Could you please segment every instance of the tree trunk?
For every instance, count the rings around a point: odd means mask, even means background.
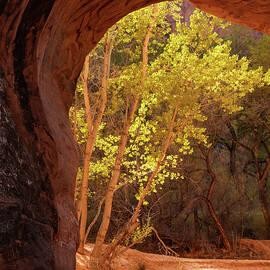
[[[118,149],[118,153],[115,161],[115,165],[112,174],[106,194],[105,201],[105,205],[103,215],[102,222],[97,235],[95,245],[91,256],[98,259],[101,256],[102,248],[108,228],[110,220],[113,197],[114,192],[119,179],[121,165],[128,138],[128,131],[134,116],[137,107],[138,101],[138,96],[137,96],[131,106],[129,114],[126,118],[121,138]],[[128,114],[128,112],[125,113]]]
[[[92,256],[97,259],[101,256],[102,252],[102,245],[103,245],[110,221],[112,204],[114,191],[120,175],[120,169],[128,137],[128,131],[135,113],[137,107],[139,96],[136,96],[131,108],[129,116],[125,118],[124,129],[119,146],[118,150],[118,154],[116,158],[115,166],[113,172],[106,195],[104,212],[103,216],[102,223],[98,232],[94,249],[93,248]],[[152,17],[153,21],[149,23],[148,29],[144,39],[142,50],[142,61],[143,65],[142,70],[142,75],[145,80],[147,76],[148,56],[148,46],[153,27],[153,23],[155,20],[158,9],[158,5],[154,3],[153,8],[153,13]],[[109,255],[104,254],[105,259]]]
[[[85,153],[83,174],[81,192],[81,200],[78,217],[79,218],[81,211],[80,230],[80,243],[78,251],[83,253],[83,249],[85,241],[85,236],[87,217],[87,195],[88,183],[89,167],[90,161],[98,132],[106,106],[107,102],[107,92],[106,92],[108,73],[108,66],[109,60],[111,56],[111,46],[112,46],[110,37],[107,35],[105,47],[103,72],[101,92],[101,104],[99,104],[99,111],[95,120],[95,115],[91,113],[90,105],[89,100],[88,94],[87,81],[89,70],[89,57],[86,58],[83,78],[83,82],[84,98],[86,110],[86,115],[88,127],[88,135]]]
[[[208,199],[204,201],[206,202],[210,213],[212,218],[214,221],[221,235],[225,248],[229,251],[231,250],[231,246],[227,236],[219,219],[215,213],[213,206],[210,200]]]
[[[82,243],[84,238],[86,222],[87,218],[87,194],[88,184],[89,166],[91,154],[92,140],[91,136],[90,135],[92,127],[91,111],[90,106],[88,94],[87,80],[89,71],[89,56],[86,57],[82,75],[83,89],[85,106],[85,110],[88,127],[88,134],[85,151],[84,158],[84,163],[82,180],[80,194],[80,200],[78,203],[78,209],[79,207],[78,216],[78,221],[80,218],[80,243],[78,251],[83,253],[83,245]]]
[[[105,200],[105,197],[103,197],[100,201],[98,207],[97,213],[92,221],[88,227],[86,232],[85,234],[84,243],[85,245],[88,236],[92,228],[96,222],[100,214],[102,206]]]
[[[110,246],[105,250],[104,254],[104,258],[109,258],[111,254],[113,254],[117,246],[121,244],[124,239],[131,234],[132,234],[139,224],[138,219],[143,202],[147,195],[151,187],[151,185],[158,172],[161,165],[166,155],[168,149],[171,144],[179,132],[183,129],[185,125],[188,120],[188,118],[184,121],[177,131],[177,132],[173,133],[173,131],[178,110],[178,104],[177,104],[171,121],[167,139],[166,140],[161,153],[155,169],[152,173],[148,179],[146,186],[144,189],[142,194],[138,202],[135,210],[132,216],[125,226],[122,231]]]
[[[227,236],[219,219],[215,213],[213,206],[211,202],[211,199],[216,182],[217,181],[216,176],[213,170],[212,170],[210,158],[211,151],[211,147],[206,153],[203,149],[202,146],[199,145],[199,147],[203,155],[204,155],[207,168],[207,172],[208,172],[212,180],[208,191],[207,198],[204,199],[204,200],[207,204],[209,211],[219,231],[223,240],[223,243],[226,249],[229,251],[231,250],[231,246]]]
[[[207,197],[202,196],[198,196],[194,198],[193,198],[191,202],[186,206],[184,210],[187,209],[191,208],[196,202],[200,200],[205,202],[206,203],[210,214],[219,231],[223,241],[223,243],[226,249],[230,251],[231,247],[225,232],[221,223],[214,210],[213,206],[211,202]]]

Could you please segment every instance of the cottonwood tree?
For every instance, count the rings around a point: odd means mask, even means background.
[[[160,118],[164,120],[159,123],[161,128],[159,135],[166,139],[163,145],[160,145],[159,156],[156,162],[155,169],[149,174],[145,186],[140,195],[139,200],[133,215],[116,239],[104,252],[105,257],[112,255],[116,247],[129,235],[133,232],[136,227],[137,221],[143,202],[150,190],[164,160],[169,147],[175,142],[179,145],[180,152],[185,153],[191,150],[189,139],[192,138],[206,144],[206,137],[204,134],[204,128],[201,128],[199,123],[207,120],[201,111],[214,102],[219,104],[223,110],[231,112],[237,111],[241,109],[237,101],[256,86],[263,85],[263,75],[261,69],[253,70],[249,70],[248,61],[244,58],[240,59],[236,56],[230,54],[229,43],[223,43],[214,30],[217,27],[225,27],[224,23],[220,20],[196,11],[190,19],[190,26],[181,23],[179,17],[177,21],[177,32],[171,34],[163,51],[151,65],[151,70],[147,79],[149,89],[158,89],[158,93],[156,92],[160,105],[159,112],[163,112]],[[225,246],[229,249],[230,247],[226,238],[224,238]]]
[[[86,128],[85,145],[83,167],[81,181],[79,191],[80,189],[80,194],[79,198],[77,202],[77,212],[78,220],[80,220],[80,243],[78,251],[83,252],[84,245],[85,241],[85,236],[87,217],[87,199],[88,181],[90,161],[94,148],[98,132],[106,106],[107,100],[107,81],[109,76],[110,66],[110,61],[112,49],[113,39],[113,35],[112,31],[109,31],[106,36],[104,41],[105,45],[104,47],[103,66],[101,83],[98,90],[98,94],[94,103],[91,104],[89,100],[89,86],[88,88],[89,75],[90,55],[86,56],[84,67],[81,76],[82,89],[84,100],[85,110],[85,114],[79,116],[85,115],[87,126],[81,126],[81,128]],[[74,122],[74,127],[75,133],[77,126],[77,116]],[[76,111],[75,112],[77,115],[77,107],[75,106]]]
[[[139,65],[135,63],[128,68],[128,73],[136,76],[136,79],[131,82],[127,80],[127,76],[122,77],[126,100],[122,133],[119,144],[115,160],[115,164],[113,169],[111,178],[108,184],[108,188],[105,197],[105,205],[101,224],[97,235],[95,245],[91,257],[98,262],[102,255],[102,248],[108,228],[110,220],[113,197],[114,192],[120,176],[120,169],[124,154],[128,139],[128,133],[136,111],[142,92],[140,88],[144,88],[145,81],[147,76],[148,56],[148,46],[153,29],[154,23],[155,25],[158,9],[158,5],[154,3],[152,12],[148,13],[142,10],[142,14],[137,13],[136,15],[132,17],[132,20],[147,20],[143,42],[139,41],[141,44],[142,58],[142,66],[139,70]],[[137,36],[135,35],[131,35],[132,39]],[[139,80],[138,75],[142,77]],[[134,42],[138,42],[136,38]],[[137,26],[138,22],[136,22]]]

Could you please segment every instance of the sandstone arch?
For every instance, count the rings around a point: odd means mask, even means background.
[[[12,0],[1,0],[0,5],[0,269],[75,269],[75,251],[78,240],[77,225],[73,208],[73,181],[76,170],[77,156],[67,117],[67,113],[72,100],[76,79],[81,69],[86,53],[91,50],[110,26],[123,16],[134,10],[158,1],[157,0]],[[266,33],[270,33],[270,5],[268,0],[191,0],[195,5],[206,11]]]

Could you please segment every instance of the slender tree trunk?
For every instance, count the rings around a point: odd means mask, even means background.
[[[111,212],[113,197],[114,192],[119,179],[121,165],[128,138],[128,132],[136,110],[138,102],[138,96],[137,96],[131,106],[130,111],[127,117],[128,112],[126,112],[126,117],[122,134],[120,142],[118,149],[118,153],[116,159],[115,164],[106,194],[105,201],[105,205],[103,215],[102,222],[97,235],[95,245],[91,256],[98,259],[101,256],[102,248],[108,228],[111,216]]]
[[[87,238],[92,228],[96,222],[101,212],[102,205],[103,205],[105,201],[105,197],[103,197],[100,201],[98,206],[97,213],[92,221],[88,227],[86,232],[85,235],[84,243],[86,243]],[[128,183],[126,182],[119,186],[113,191],[116,192],[116,190],[126,185]]]
[[[88,94],[87,81],[89,70],[89,57],[86,58],[83,76],[83,82],[84,98],[86,111],[86,115],[88,127],[88,135],[85,152],[83,174],[81,190],[81,198],[78,209],[78,219],[81,215],[80,224],[80,243],[78,251],[83,253],[83,249],[85,241],[85,234],[87,218],[87,194],[88,184],[89,166],[99,127],[100,126],[107,102],[107,92],[106,92],[108,72],[108,63],[111,55],[110,45],[111,41],[108,35],[106,41],[105,47],[104,62],[102,82],[101,90],[101,104],[99,104],[99,111],[95,120],[95,115],[91,113],[89,98]]]
[[[111,254],[113,254],[117,246],[121,244],[124,239],[131,234],[132,234],[139,224],[138,219],[143,202],[149,191],[152,183],[157,174],[167,152],[168,148],[171,144],[179,132],[182,130],[189,118],[186,119],[179,128],[177,132],[173,133],[173,130],[175,126],[175,122],[178,110],[178,106],[177,104],[175,109],[173,117],[171,121],[167,139],[166,140],[163,149],[161,153],[155,169],[152,173],[148,179],[146,186],[138,202],[135,210],[132,216],[125,226],[122,231],[110,246],[105,250],[104,254],[104,258],[109,258]]]
[[[152,34],[153,27],[153,23],[155,22],[158,9],[158,4],[154,4],[153,7],[153,12],[152,17],[153,21],[149,23],[148,30],[145,36],[145,37],[142,49],[142,61],[143,65],[142,70],[142,75],[145,80],[147,76],[148,56],[148,46],[151,34]]]
[[[178,110],[178,105],[177,105],[172,119],[170,125],[170,127],[167,139],[165,143],[157,164],[155,169],[150,176],[147,183],[145,188],[139,200],[136,208],[132,218],[131,219],[131,224],[136,222],[136,221],[138,218],[141,207],[145,198],[151,187],[151,185],[159,170],[166,155],[168,149],[172,142],[175,137],[176,134],[173,134],[173,130],[175,125],[175,122]]]
[[[80,194],[80,198],[78,202],[78,219],[80,219],[82,209],[85,205],[84,206],[86,199],[86,192],[88,185],[88,174],[90,158],[90,154],[89,150],[90,146],[91,143],[89,134],[91,129],[92,129],[92,123],[91,112],[88,93],[87,83],[87,79],[89,71],[89,56],[86,56],[83,71],[81,75],[82,80],[84,97],[85,109],[86,117],[88,128],[88,135],[86,143],[84,159],[83,177],[82,178]]]
[[[206,201],[210,214],[216,225],[219,231],[223,241],[223,243],[226,249],[229,251],[231,250],[231,246],[227,236],[220,221],[215,212],[211,201],[208,198]]]
[[[85,245],[88,236],[92,228],[96,222],[100,214],[102,206],[105,200],[105,197],[100,200],[98,208],[97,213],[92,221],[88,227],[86,232],[85,234],[84,243]]]
[[[191,208],[197,201],[201,201],[200,200],[205,202],[208,208],[210,214],[218,229],[223,240],[223,243],[226,249],[230,250],[231,248],[231,247],[222,225],[214,210],[213,206],[211,202],[207,197],[203,196],[198,196],[194,198],[193,198],[191,202],[186,206],[184,210],[187,209]],[[209,233],[208,234],[209,236]]]
[[[82,76],[84,96],[84,99],[86,111],[86,116],[88,127],[88,134],[85,151],[84,158],[83,176],[82,179],[80,195],[81,195],[80,200],[78,204],[79,211],[78,212],[78,219],[81,218],[80,221],[80,245],[78,250],[79,252],[83,252],[83,245],[82,240],[84,239],[85,229],[87,217],[87,194],[88,182],[89,166],[91,154],[91,143],[92,145],[90,133],[92,128],[92,123],[91,112],[88,93],[87,81],[89,70],[89,56],[87,56],[85,60],[84,68]]]
[[[202,146],[199,146],[200,149],[205,158],[206,165],[207,167],[207,171],[209,174],[212,180],[208,191],[207,198],[204,199],[204,200],[207,204],[209,211],[220,233],[223,240],[223,243],[225,247],[227,250],[231,250],[231,246],[227,236],[219,219],[215,213],[211,200],[211,199],[216,182],[217,181],[216,176],[214,172],[211,167],[210,156],[211,147],[206,153],[203,149]]]
[[[92,253],[92,257],[98,261],[102,254],[102,248],[108,228],[111,216],[111,211],[114,191],[120,176],[120,169],[122,161],[128,138],[128,131],[132,121],[138,104],[139,96],[137,95],[131,107],[129,115],[126,114],[123,133],[122,132],[121,140],[119,145],[118,152],[116,159],[115,165],[106,195],[105,204],[102,222],[98,232],[95,245]],[[142,75],[145,80],[147,76],[148,56],[148,46],[150,38],[153,28],[153,22],[155,21],[158,8],[158,4],[154,4],[153,11],[153,16],[152,14],[153,21],[149,23],[148,29],[145,37],[142,49],[142,61],[143,65],[142,70]],[[108,257],[104,253],[104,258]]]
[[[167,151],[169,147],[177,136],[183,129],[194,113],[191,113],[182,123],[174,133],[176,117],[177,117],[179,103],[177,103],[174,111],[172,119],[170,123],[168,135],[163,147],[162,151],[160,155],[155,169],[152,173],[148,179],[146,186],[138,202],[135,210],[132,216],[125,226],[122,231],[110,246],[105,249],[104,255],[104,259],[109,258],[111,254],[113,254],[117,247],[117,246],[121,244],[124,239],[131,234],[132,234],[139,224],[138,219],[143,202],[147,195],[151,187],[151,185],[159,170],[166,155]]]

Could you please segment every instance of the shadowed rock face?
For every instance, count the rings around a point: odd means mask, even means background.
[[[92,49],[110,26],[123,16],[134,10],[158,1],[156,0],[4,0],[0,0],[0,269],[66,269],[75,269],[75,253],[78,242],[78,226],[73,206],[74,179],[77,167],[77,155],[68,120],[68,111],[72,101],[76,80],[82,67],[85,55]],[[194,4],[200,8],[216,15],[251,27],[266,33],[270,33],[270,5],[268,0],[192,0]]]

